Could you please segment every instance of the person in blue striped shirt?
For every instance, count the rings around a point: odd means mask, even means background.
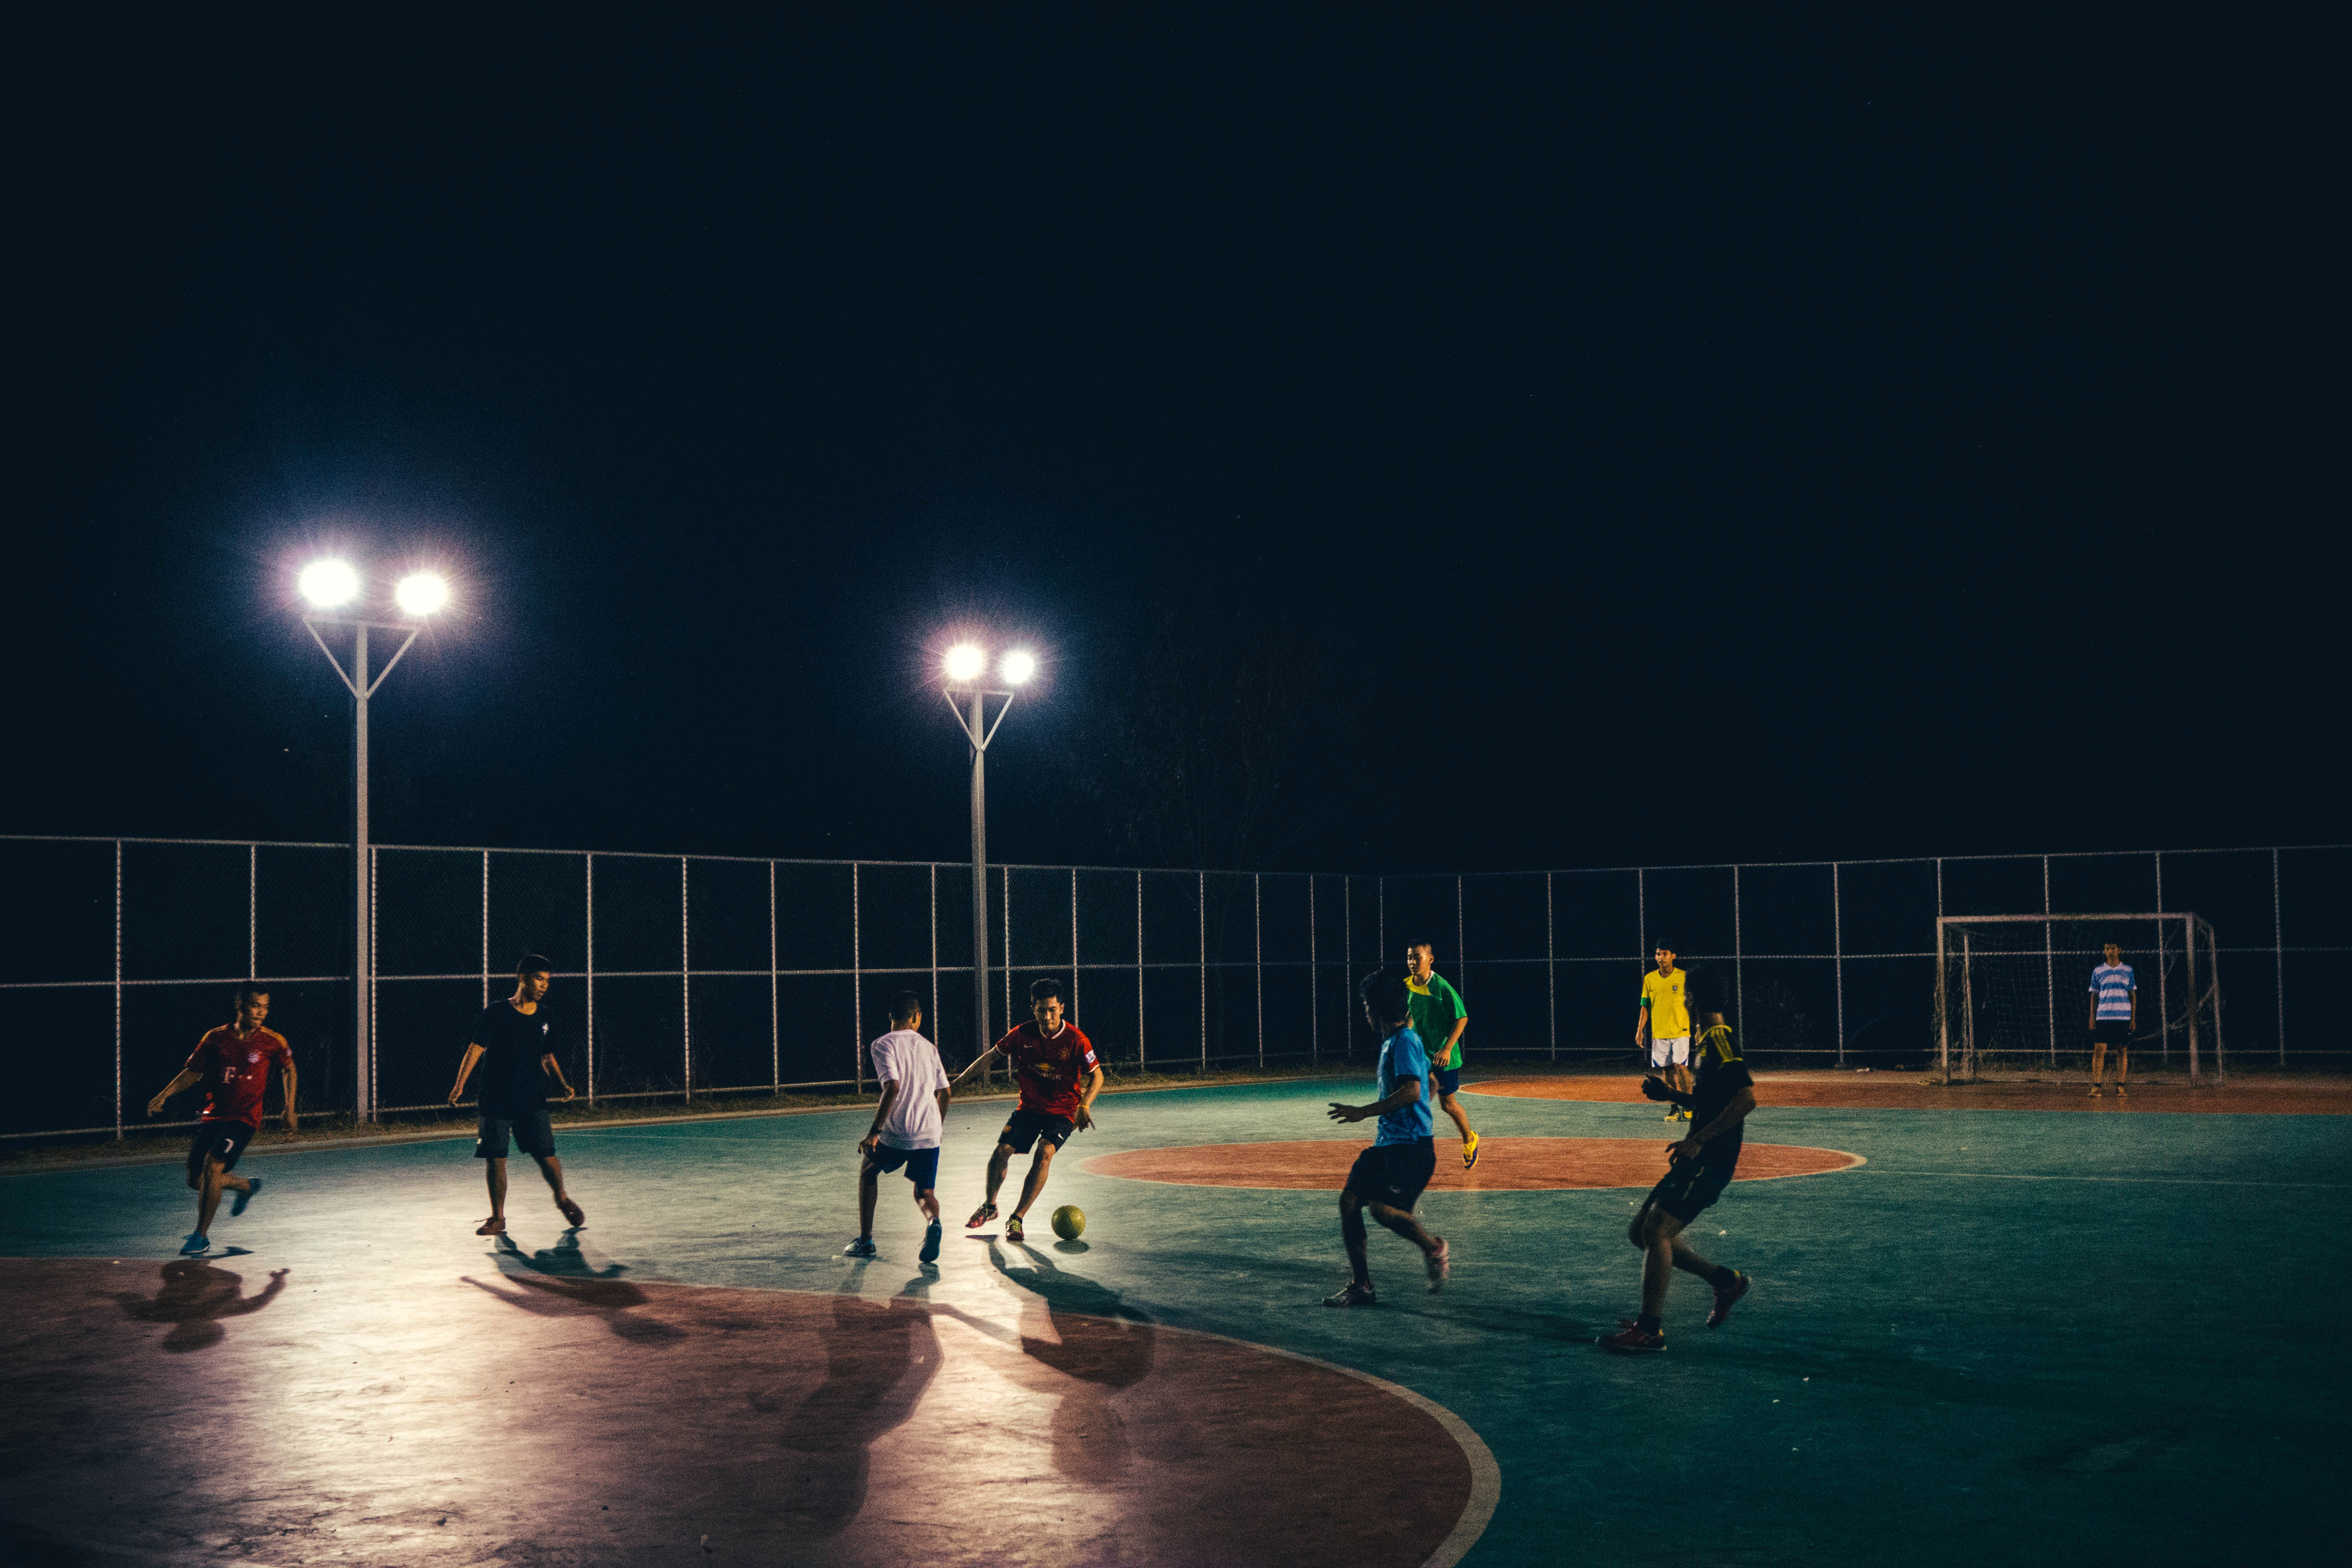
[[[2134,969],[2121,962],[2118,944],[2110,942],[2103,947],[2103,963],[2091,973],[2089,991],[2091,1008],[2089,1028],[2093,1038],[2091,1098],[2102,1097],[2105,1053],[2111,1045],[2116,1050],[2117,1069],[2116,1096],[2126,1097],[2129,1044],[2137,1024],[2137,985]]]

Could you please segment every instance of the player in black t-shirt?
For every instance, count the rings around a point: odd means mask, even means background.
[[[548,962],[535,953],[519,960],[515,994],[486,1007],[477,1023],[447,1101],[456,1107],[471,1074],[480,1065],[477,1157],[484,1160],[492,1214],[477,1229],[478,1236],[504,1235],[509,1137],[536,1162],[569,1226],[584,1225],[584,1211],[567,1194],[561,1161],[556,1157],[545,1100],[547,1078],[553,1077],[567,1102],[575,1093],[565,1079],[553,1046],[552,1021],[541,1004],[551,984]]]
[[[1598,1342],[1613,1351],[1634,1353],[1661,1352],[1665,1348],[1661,1315],[1672,1270],[1678,1268],[1709,1281],[1715,1300],[1706,1323],[1710,1329],[1719,1326],[1751,1284],[1746,1274],[1711,1264],[1682,1239],[1685,1227],[1716,1201],[1733,1178],[1743,1139],[1743,1121],[1757,1107],[1753,1080],[1719,1012],[1715,1012],[1693,1056],[1698,1068],[1694,1089],[1685,1093],[1651,1076],[1642,1081],[1645,1097],[1683,1106],[1691,1111],[1691,1132],[1668,1149],[1671,1171],[1654,1188],[1628,1229],[1629,1240],[1644,1253],[1641,1317]]]

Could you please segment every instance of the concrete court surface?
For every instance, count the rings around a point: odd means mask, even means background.
[[[920,1227],[901,1179],[885,1178],[877,1262],[846,1262],[861,1111],[587,1131],[559,1140],[589,1226],[568,1235],[526,1163],[515,1169],[511,1247],[471,1236],[485,1203],[466,1141],[247,1157],[269,1189],[214,1240],[247,1251],[194,1265],[168,1260],[193,1207],[174,1165],[30,1173],[1,1181],[0,1263],[16,1308],[1,1331],[0,1544],[10,1563],[1325,1563],[2228,1562],[2318,1539],[2352,1431],[2340,1405],[2352,1361],[2332,1286],[2352,1189],[2352,1123],[2326,1116],[2128,1116],[1765,1107],[1752,1142],[1862,1156],[1862,1165],[1737,1184],[1692,1234],[1759,1283],[1724,1331],[1704,1331],[1704,1289],[1677,1280],[1664,1356],[1622,1361],[1590,1343],[1635,1308],[1638,1259],[1622,1235],[1638,1188],[1433,1189],[1423,1215],[1456,1247],[1454,1280],[1432,1297],[1409,1248],[1373,1232],[1379,1308],[1339,1313],[1317,1303],[1345,1279],[1330,1192],[1136,1181],[1085,1168],[1100,1156],[1167,1149],[1366,1140],[1320,1119],[1324,1101],[1366,1096],[1353,1079],[1115,1096],[1057,1165],[1046,1201],[1087,1210],[1082,1241],[1014,1247],[962,1235],[1003,1102],[955,1108],[941,1175],[951,1235],[935,1271],[914,1263]],[[1501,1167],[1517,1140],[1669,1138],[1649,1105],[1487,1096],[1466,1099]]]

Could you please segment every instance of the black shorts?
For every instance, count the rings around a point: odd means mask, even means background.
[[[1732,1159],[1709,1162],[1686,1161],[1672,1169],[1654,1187],[1643,1205],[1644,1213],[1653,1205],[1687,1224],[1714,1204],[1734,1178],[1736,1153]]]
[[[218,1157],[223,1173],[232,1171],[243,1151],[256,1132],[255,1127],[240,1122],[226,1121],[201,1122],[192,1139],[186,1160],[187,1172],[192,1182],[201,1180],[207,1155]]]
[[[899,1149],[886,1143],[877,1143],[866,1156],[867,1163],[879,1173],[887,1173],[904,1166],[907,1178],[920,1191],[935,1189],[940,1150],[936,1147],[918,1150]]]
[[[1040,1136],[1058,1150],[1076,1130],[1075,1120],[1021,1109],[1015,1111],[1001,1133],[999,1141],[1017,1153],[1027,1153]]]
[[[2128,1049],[2131,1037],[2131,1025],[2127,1019],[2102,1019],[2095,1022],[2092,1032],[2095,1044],[2118,1049]]]
[[[485,1159],[507,1159],[510,1133],[515,1146],[526,1154],[542,1158],[553,1158],[555,1151],[548,1111],[543,1105],[520,1111],[511,1117],[497,1117],[483,1111],[478,1120],[476,1157]]]
[[[1439,1095],[1452,1095],[1458,1091],[1461,1069],[1457,1068],[1440,1069],[1433,1069],[1433,1076]]]
[[[1412,1209],[1435,1171],[1434,1141],[1423,1137],[1412,1142],[1370,1146],[1358,1154],[1343,1189],[1369,1201],[1408,1211]]]

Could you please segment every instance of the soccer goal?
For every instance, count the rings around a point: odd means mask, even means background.
[[[2227,1080],[2213,927],[2192,912],[2086,914],[2061,913],[1938,917],[1937,955],[1937,1049],[1943,1081],[1974,1081],[1983,1070],[2061,1069],[2065,1063],[2087,1059],[2090,975],[2111,942],[2135,971],[2140,1004],[2131,1045],[2143,1067],[2160,1065],[2176,1047],[2184,1049],[2190,1085],[2203,1084],[2203,1053],[2210,1048],[2215,1079]]]

